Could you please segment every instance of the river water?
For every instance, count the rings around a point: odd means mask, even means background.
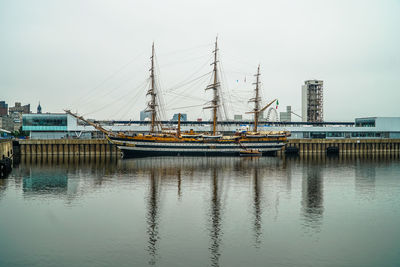
[[[24,158],[6,179],[0,180],[0,266],[231,266],[400,266],[400,162],[398,158],[375,157],[371,158],[333,157],[320,156],[315,158],[299,157],[291,158],[269,157],[255,158],[149,158],[126,160],[116,160],[93,158]]]

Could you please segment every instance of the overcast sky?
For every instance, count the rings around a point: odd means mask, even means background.
[[[139,112],[145,108],[146,80],[149,76],[151,45],[155,41],[159,77],[168,120],[177,111],[188,112],[189,119],[210,118],[209,110],[202,110],[203,104],[211,97],[203,90],[209,81],[210,62],[215,38],[218,34],[224,95],[230,116],[243,113],[251,108],[247,102],[253,91],[253,75],[260,63],[264,103],[274,98],[279,98],[279,112],[289,104],[295,112],[301,113],[301,86],[307,79],[320,79],[324,81],[324,116],[326,121],[353,121],[355,117],[374,116],[400,116],[400,0],[353,1],[349,0],[255,1],[180,0],[144,1],[68,0],[64,1],[44,0],[0,0],[0,100],[6,100],[11,107],[16,101],[30,104],[34,113],[39,100],[44,112],[62,112],[65,107],[95,119],[139,119]]]

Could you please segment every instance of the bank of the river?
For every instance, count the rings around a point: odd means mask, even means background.
[[[336,153],[343,154],[383,154],[400,155],[400,139],[289,139],[287,145],[283,150],[278,152],[278,155],[285,153],[294,154]],[[30,140],[19,140],[19,146],[21,155],[77,155],[81,156],[88,155],[119,156],[120,152],[116,146],[111,144],[104,139],[67,139],[45,140],[38,140],[32,139]]]
[[[13,148],[13,144],[12,140],[6,139],[0,139],[0,178],[4,178],[11,170],[12,166]]]

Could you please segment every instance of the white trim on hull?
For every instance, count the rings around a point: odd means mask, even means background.
[[[242,142],[242,147],[240,144],[233,142],[158,142],[130,140],[109,140],[113,143],[122,151],[123,157],[134,157],[157,156],[183,156],[187,155],[192,156],[238,156],[243,149],[243,145],[250,149],[256,149],[263,153],[274,153],[280,150],[285,146],[285,142],[273,140],[265,142],[259,141]]]

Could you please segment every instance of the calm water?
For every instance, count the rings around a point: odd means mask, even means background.
[[[400,160],[391,158],[294,158],[264,157],[257,159],[233,158],[162,158],[123,160],[64,158],[24,158],[7,179],[0,180],[0,266],[7,266],[271,266],[400,266]]]

